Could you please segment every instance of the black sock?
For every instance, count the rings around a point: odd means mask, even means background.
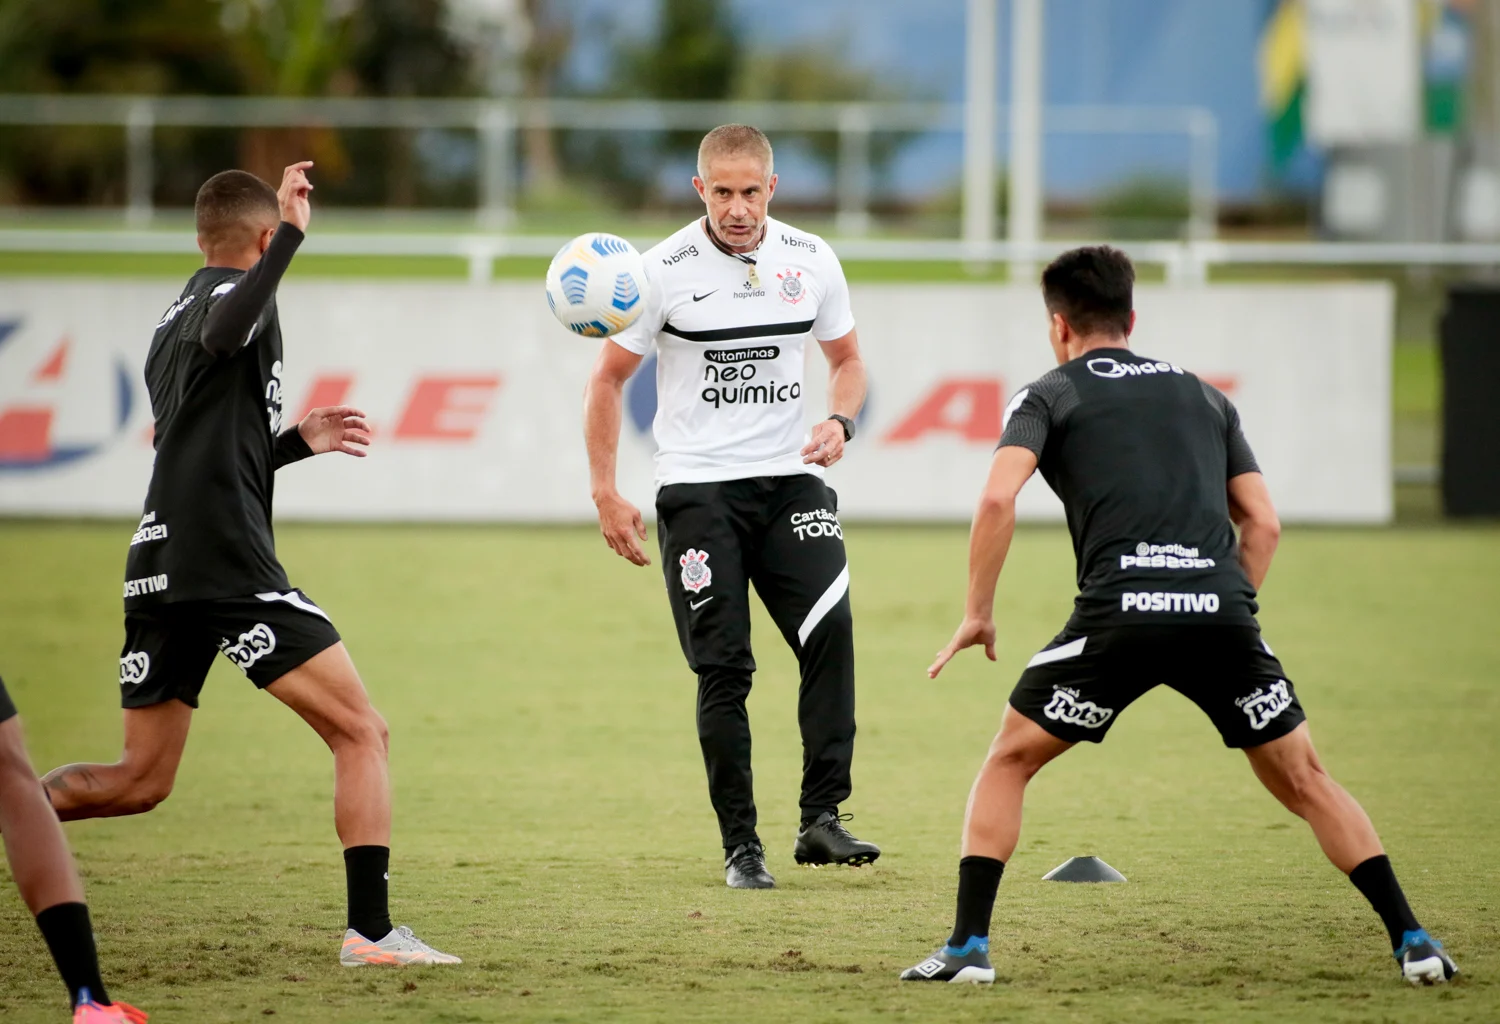
[[[344,853],[348,899],[348,926],[369,940],[377,942],[385,937],[392,929],[388,905],[388,878],[389,848],[382,846],[360,846],[346,849]]]
[[[964,948],[972,938],[988,939],[994,902],[1005,864],[997,859],[979,856],[967,856],[960,859],[956,920],[948,945],[955,948]]]
[[[1357,866],[1349,873],[1349,880],[1368,900],[1387,928],[1393,950],[1400,947],[1404,932],[1421,929],[1395,876],[1388,857],[1383,854],[1368,859]]]
[[[69,990],[70,1006],[77,1006],[82,990],[87,989],[90,998],[102,1005],[109,1005],[109,1000],[100,975],[94,937],[87,906],[83,903],[71,902],[54,905],[36,915],[36,922],[44,937],[63,981]]]

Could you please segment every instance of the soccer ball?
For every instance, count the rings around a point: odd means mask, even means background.
[[[587,337],[601,338],[616,334],[631,325],[642,312],[647,284],[644,261],[639,252],[624,239],[608,233],[594,232],[577,237],[564,246],[552,260],[546,276],[546,292],[549,305],[557,319],[572,332]]]

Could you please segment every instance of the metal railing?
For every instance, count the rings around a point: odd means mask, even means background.
[[[0,125],[50,126],[69,125],[119,126],[125,133],[127,221],[135,226],[148,224],[152,218],[155,176],[153,138],[157,126],[232,128],[294,127],[464,129],[478,133],[479,212],[484,225],[500,229],[513,221],[516,193],[516,133],[527,128],[615,131],[704,130],[732,120],[755,124],[770,132],[831,132],[839,138],[835,186],[839,232],[856,236],[868,230],[872,185],[870,140],[875,132],[963,132],[962,103],[872,102],[724,102],[593,100],[408,99],[0,94]],[[1211,110],[1197,106],[1157,107],[1056,106],[1043,110],[1044,133],[1080,135],[1176,135],[1188,139],[1188,238],[1212,238],[1217,220],[1218,124]],[[1004,138],[1007,113],[1001,108],[1000,135]]]
[[[1205,283],[1212,267],[1233,265],[1371,267],[1469,267],[1500,271],[1500,243],[1404,243],[1201,241],[1157,241],[1111,242],[1129,253],[1137,264],[1162,267],[1168,282],[1183,284]],[[470,279],[479,283],[493,278],[495,260],[510,257],[551,257],[569,240],[566,236],[447,232],[350,232],[312,230],[301,251],[314,255],[394,257],[445,257],[466,260]],[[1084,242],[1053,240],[1026,246],[1002,240],[978,244],[956,239],[877,239],[851,237],[829,239],[844,260],[872,261],[957,262],[978,268],[1015,261],[1040,263]],[[128,254],[198,253],[192,231],[0,229],[0,252],[27,253],[103,252]],[[643,252],[659,239],[637,237],[629,239]]]

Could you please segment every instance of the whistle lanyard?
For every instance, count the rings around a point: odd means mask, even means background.
[[[751,288],[757,288],[761,286],[757,271],[757,261],[752,255],[733,251],[726,246],[712,230],[705,215],[702,226],[705,233],[716,248],[747,266],[747,279]],[[757,245],[757,250],[764,241],[767,229],[763,227],[760,241]]]

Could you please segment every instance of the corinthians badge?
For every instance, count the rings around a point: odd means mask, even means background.
[[[711,583],[711,571],[706,563],[709,557],[708,552],[689,548],[679,560],[682,567],[681,582],[686,590],[696,594]]]
[[[776,275],[781,282],[779,292],[781,299],[789,304],[796,304],[806,297],[806,289],[800,278],[802,272],[789,269]]]

